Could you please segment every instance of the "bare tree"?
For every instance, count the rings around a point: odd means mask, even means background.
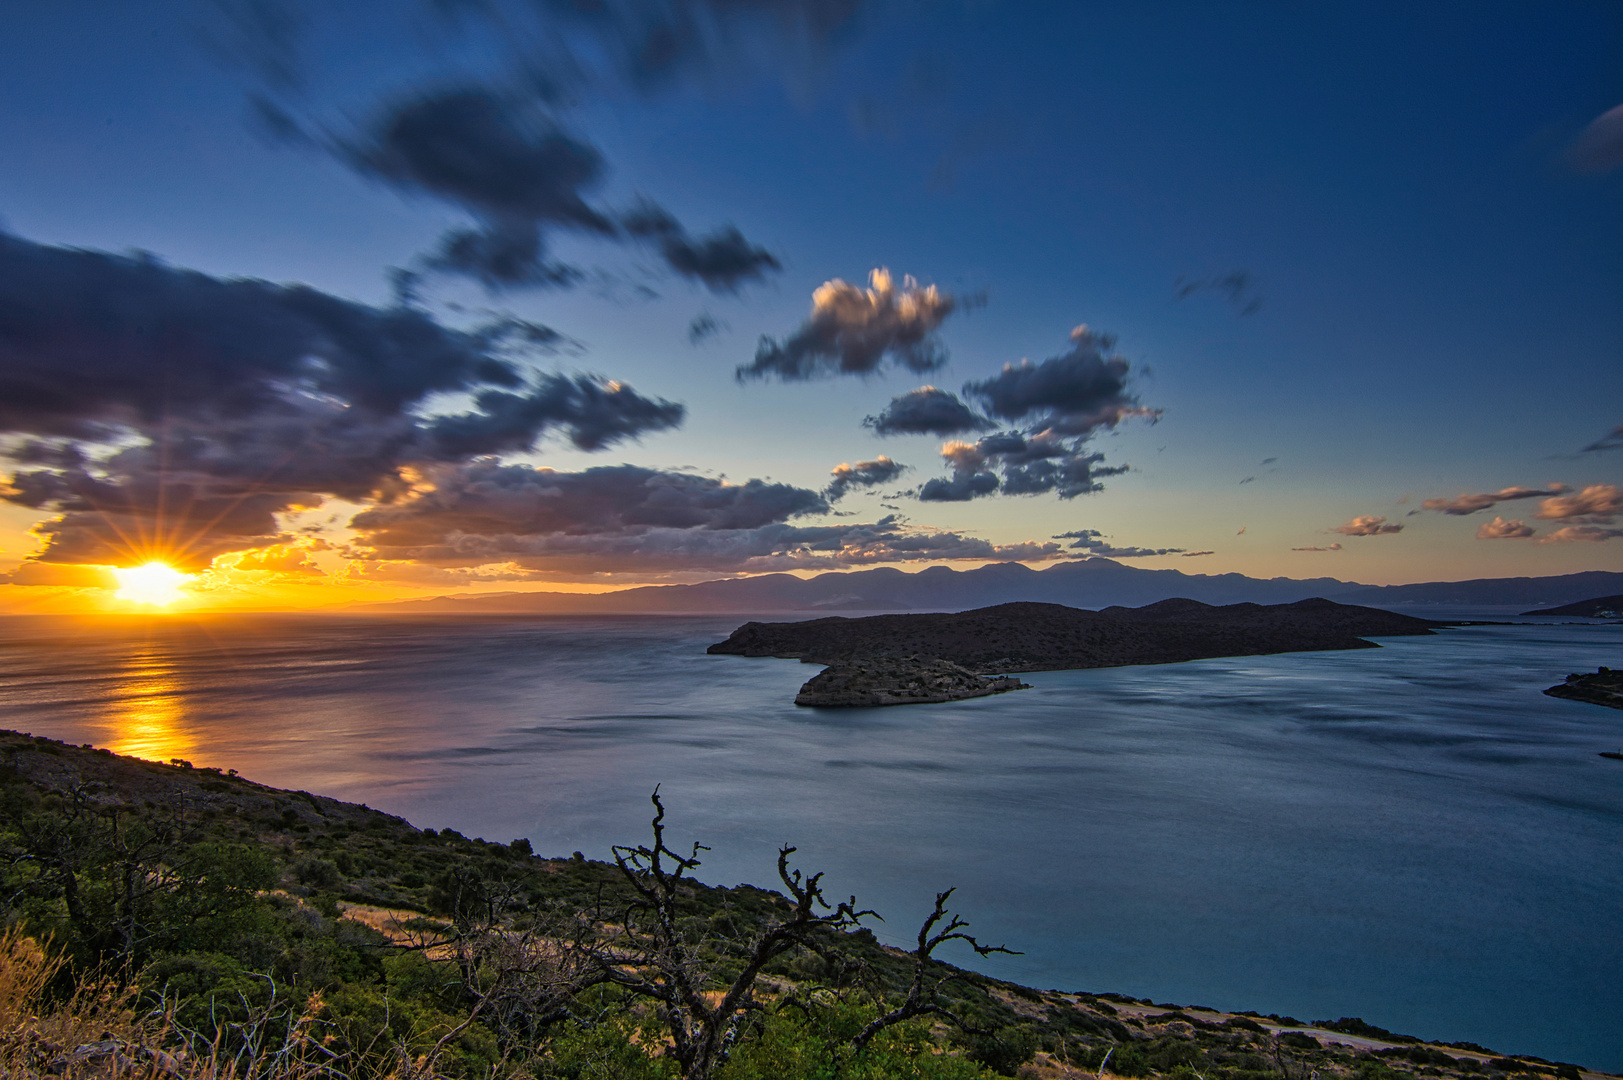
[[[673,1042],[673,1055],[684,1080],[707,1080],[746,1032],[748,1017],[764,1008],[754,992],[762,971],[772,960],[799,946],[827,955],[829,934],[854,930],[871,911],[857,909],[854,897],[830,906],[822,891],[822,873],[806,876],[788,865],[795,848],[787,845],[778,851],[777,870],[790,903],[788,913],[761,929],[745,947],[742,965],[729,980],[722,979],[703,955],[706,945],[715,945],[713,935],[684,920],[681,908],[704,845],[695,843],[686,856],[666,845],[663,806],[656,788],[651,798],[655,808],[652,846],[614,847],[615,862],[635,895],[623,911],[619,928],[593,946],[604,980],[654,1002]],[[957,1020],[938,1002],[936,991],[954,976],[929,981],[933,949],[951,940],[967,941],[980,955],[1011,950],[981,945],[963,930],[968,925],[945,910],[952,889],[937,895],[935,909],[919,932],[912,983],[903,1002],[869,1023],[850,1044],[851,1052],[861,1051],[881,1030],[917,1016],[936,1013]]]

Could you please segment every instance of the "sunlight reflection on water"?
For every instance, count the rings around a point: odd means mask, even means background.
[[[804,867],[827,870],[831,889],[891,915],[880,936],[900,940],[937,889],[957,884],[960,908],[984,935],[1026,952],[976,965],[1027,982],[1315,1017],[1355,1015],[1394,1029],[1623,1070],[1623,933],[1616,916],[1623,875],[1623,767],[1596,754],[1623,746],[1623,713],[1541,695],[1567,672],[1623,663],[1618,626],[1475,627],[1386,642],[1387,648],[1034,674],[1035,690],[941,706],[832,711],[795,709],[792,694],[817,669],[791,662],[704,655],[740,618],[594,619],[379,619],[266,617],[105,621],[0,619],[0,718],[8,728],[232,769],[265,783],[323,792],[494,841],[529,835],[540,852],[606,855],[610,844],[643,839],[652,787],[662,784],[677,836],[712,844],[701,874],[709,881],[770,883],[777,845],[798,843]]]
[[[186,757],[198,745],[188,725],[181,680],[183,667],[152,644],[133,650],[122,670],[120,680],[109,687],[109,694],[120,710],[111,722],[110,736],[96,741],[116,753],[160,761]]]

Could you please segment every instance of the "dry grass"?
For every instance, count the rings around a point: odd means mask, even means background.
[[[320,995],[314,995],[299,1008],[274,1001],[253,1013],[245,1023],[225,1025],[211,1034],[185,1030],[174,1022],[172,1009],[141,1009],[133,990],[106,973],[78,979],[71,995],[63,998],[50,993],[64,966],[39,943],[13,927],[0,934],[0,1080],[314,1080],[354,1080],[362,1071],[332,1049],[322,1021]],[[370,1080],[437,1080],[436,1051],[413,1056],[399,1046],[372,1045],[364,1050]]]

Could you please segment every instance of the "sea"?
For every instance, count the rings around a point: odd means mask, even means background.
[[[1623,762],[1598,755],[1623,749],[1623,712],[1541,694],[1571,672],[1623,665],[1623,625],[1561,622],[1450,627],[1433,636],[1379,639],[1380,648],[1023,675],[1033,689],[958,703],[824,711],[793,706],[796,689],[818,669],[792,661],[706,655],[743,617],[365,617],[336,615],[83,618],[0,617],[0,726],[144,757],[232,769],[263,783],[369,804],[415,823],[499,841],[528,837],[539,853],[609,859],[613,845],[646,843],[657,789],[673,846],[703,842],[701,880],[774,886],[779,846],[794,845],[793,865],[823,873],[826,894],[878,910],[880,938],[906,945],[941,889],[982,941],[1020,950],[1014,957],[945,952],[942,958],[1029,985],[1285,1015],[1304,1021],[1355,1016],[1396,1031],[1623,1072]]]

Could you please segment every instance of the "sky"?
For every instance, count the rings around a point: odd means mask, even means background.
[[[1615,4],[1017,3],[986,0],[435,0],[314,6],[276,0],[177,0],[119,7],[68,0],[0,13],[0,612],[127,609],[178,597],[172,608],[317,607],[479,591],[592,590],[753,574],[1107,557],[1150,568],[1391,583],[1623,569],[1623,8]],[[118,572],[155,562],[171,568],[155,581]]]

